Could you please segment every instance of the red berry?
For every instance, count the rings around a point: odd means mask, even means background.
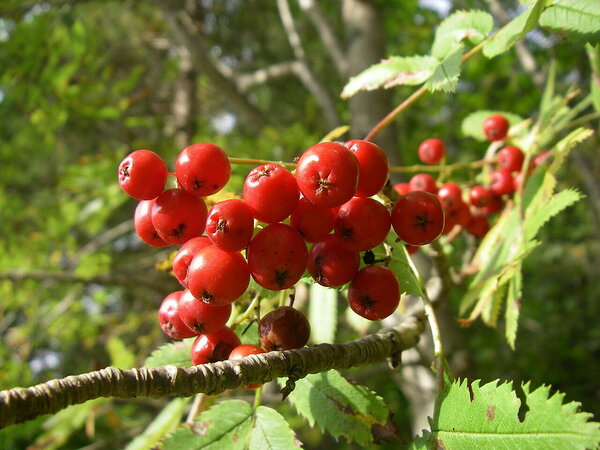
[[[456,207],[450,210],[445,210],[445,219],[453,221],[454,223],[464,227],[468,224],[471,219],[471,215],[470,210],[467,204],[461,203]]]
[[[533,165],[534,167],[538,167],[540,165],[548,162],[551,156],[550,152],[548,151],[544,151],[539,154],[533,159]]]
[[[508,146],[499,150],[497,158],[498,168],[506,170],[510,172],[517,172],[521,170],[524,160],[524,155],[522,151],[517,147],[513,146]]]
[[[392,225],[399,238],[410,245],[424,245],[429,243],[439,237],[444,227],[444,213],[439,199],[434,195],[428,192],[420,191],[412,191],[401,197],[394,206],[391,213]]]
[[[457,224],[455,216],[453,216],[445,212],[445,216],[444,227],[442,231],[442,235],[446,235],[450,233]]]
[[[420,246],[412,246],[414,245],[405,244],[406,249],[409,254],[413,254],[417,252],[420,248]]]
[[[229,356],[228,360],[232,361],[239,360],[247,356],[265,353],[265,350],[257,346],[248,344],[243,344],[234,348],[231,352]],[[257,388],[261,386],[260,382],[240,387],[245,390],[252,390]]]
[[[210,240],[220,248],[226,251],[238,251],[246,247],[249,243],[252,237],[254,229],[254,218],[250,207],[244,201],[237,199],[230,199],[215,204],[209,212],[206,224],[206,232]]]
[[[462,195],[462,190],[455,182],[449,182],[442,185],[439,189],[437,194],[443,207],[445,211],[448,211],[456,208],[463,204]]]
[[[514,193],[514,182],[511,173],[506,170],[500,169],[492,172],[490,178],[491,176],[490,191],[494,194],[499,196],[502,195],[508,195]]]
[[[485,207],[481,208],[481,210],[484,214],[488,215],[496,213],[500,211],[504,206],[504,201],[503,201],[501,196],[496,195],[492,195],[490,201]]]
[[[399,195],[403,195],[411,191],[410,184],[408,183],[398,183],[393,186],[395,192],[396,191]]]
[[[267,351],[277,351],[295,349],[300,348],[305,346],[309,340],[311,327],[305,315],[300,311],[289,306],[281,306],[264,316],[259,323],[259,337],[262,347]]]
[[[118,170],[118,180],[120,185],[124,192],[130,196],[139,200],[150,200],[156,198],[163,190],[166,184],[167,176],[168,172],[165,163],[158,154],[148,150],[136,150],[128,155],[120,164]]]
[[[317,206],[324,207],[333,207],[341,205],[349,200],[354,196],[358,184],[359,170],[358,161],[354,153],[343,145],[332,142],[324,142],[315,145],[306,150],[299,159],[296,169],[296,178],[301,192],[308,200]]]
[[[315,242],[327,236],[333,229],[337,215],[332,208],[322,208],[314,205],[305,198],[301,197],[298,202],[295,209],[290,218],[290,225],[298,231],[307,242]]]
[[[162,329],[167,335],[173,339],[183,339],[195,336],[194,332],[186,326],[180,317],[179,312],[179,302],[184,291],[177,291],[170,294],[163,300],[158,313],[159,322]]]
[[[305,242],[300,234],[293,228],[284,224],[274,224],[266,227],[256,234],[250,243],[247,250],[248,263],[252,277],[261,286],[271,290],[280,290],[289,288],[301,278],[307,266],[307,258],[308,254]]]
[[[445,147],[444,142],[440,139],[436,138],[432,138],[424,141],[419,145],[418,152],[419,157],[422,162],[428,164],[436,164],[440,162],[445,155]]]
[[[205,236],[202,236],[193,238],[182,245],[173,261],[172,269],[175,276],[182,285],[187,288],[187,283],[188,269],[191,262],[198,252],[205,247],[211,245],[210,240]]]
[[[467,232],[475,236],[480,238],[484,237],[487,232],[489,231],[490,227],[488,219],[485,215],[474,215],[469,223],[466,228]]]
[[[360,257],[358,253],[344,249],[338,243],[333,235],[328,235],[323,239],[315,243],[309,252],[308,263],[308,270],[312,277],[320,284],[327,287],[335,287],[340,286],[352,280],[358,271],[360,262]]]
[[[409,186],[411,191],[425,191],[433,194],[437,194],[438,190],[435,178],[428,174],[424,173],[420,173],[414,175],[409,182]]]
[[[353,151],[358,161],[359,169],[359,178],[355,196],[360,197],[370,197],[378,193],[384,186],[389,176],[390,167],[389,160],[381,148],[372,142],[361,140],[350,140],[344,144],[349,149]]]
[[[191,351],[191,358],[192,364],[197,365],[209,363],[213,363],[218,361],[227,360],[232,350],[241,344],[241,342],[237,335],[228,327],[224,327],[221,331],[211,334],[203,334],[198,336],[193,343]]]
[[[280,165],[269,163],[255,168],[249,173],[245,180],[243,188],[243,198],[251,209],[254,216],[257,220],[268,223],[276,223],[281,221],[288,217],[294,210],[298,201],[299,195],[298,185],[294,176],[286,169]]]
[[[189,266],[187,279],[190,292],[197,298],[211,305],[223,305],[231,303],[244,294],[249,284],[250,276],[248,264],[242,255],[237,252],[227,252],[215,246],[211,245],[204,248],[195,256]]]
[[[205,196],[213,194],[217,192],[223,188],[230,178],[231,170],[229,160],[225,152],[219,147],[210,143],[200,143],[189,146],[181,152],[176,160],[175,171],[178,183],[180,188],[191,194],[198,196]]]
[[[179,315],[184,324],[198,335],[201,334],[210,334],[215,333],[224,328],[231,314],[232,308],[231,304],[227,304],[222,306],[215,306],[207,304],[193,296],[189,290],[185,290],[181,296],[179,302]]]
[[[483,131],[486,137],[490,141],[498,141],[503,139],[506,137],[509,127],[509,122],[504,116],[499,114],[495,114],[490,116],[484,120],[483,125]]]
[[[390,230],[391,220],[390,214],[383,204],[371,198],[355,197],[340,207],[334,228],[336,238],[340,246],[348,250],[356,252],[360,252],[368,250],[380,244],[385,238]]]
[[[375,265],[370,265],[362,268],[357,274],[350,284],[348,291],[348,299],[350,307],[353,311],[361,316],[370,320],[380,320],[390,315],[395,311],[399,304],[400,298],[400,287],[397,279],[392,271],[386,267]]]
[[[152,223],[151,213],[155,201],[153,200],[143,200],[139,202],[135,210],[134,217],[135,230],[139,238],[150,246],[157,247],[164,247],[170,245],[170,244],[164,241],[158,234]]]
[[[182,244],[194,237],[199,236],[204,232],[207,215],[207,209],[203,200],[188,193],[180,189],[171,189],[164,192],[157,197],[152,210],[152,223],[160,237],[165,241],[171,244]]]
[[[482,186],[478,185],[473,187],[472,187],[469,193],[469,200],[471,204],[476,207],[481,208],[487,206],[490,202],[492,197],[492,193],[487,189]]]

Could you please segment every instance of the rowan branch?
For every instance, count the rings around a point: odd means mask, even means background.
[[[169,396],[189,396],[199,393],[214,394],[253,383],[264,383],[280,377],[289,377],[292,382],[312,373],[318,373],[334,369],[343,369],[371,364],[390,358],[393,363],[397,364],[401,352],[416,345],[425,328],[425,319],[422,312],[409,317],[396,328],[383,330],[377,333],[343,344],[325,344],[294,350],[253,355],[236,361],[227,361],[188,367],[169,366],[126,370],[110,367],[94,372],[54,380],[28,388],[15,388],[0,392],[0,428],[30,420],[44,414],[53,414],[67,407],[101,397],[115,397],[125,399],[140,397],[159,398]]]

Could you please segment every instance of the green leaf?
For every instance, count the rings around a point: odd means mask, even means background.
[[[575,203],[582,198],[582,195],[577,191],[573,189],[567,189],[556,194],[536,208],[530,213],[528,212],[525,222],[525,226],[524,228],[527,240],[535,237],[542,226],[551,218],[566,208]]]
[[[516,449],[521,450],[548,448],[596,448],[600,443],[600,423],[590,422],[591,414],[577,411],[581,404],[574,402],[563,404],[564,394],[557,393],[551,396],[549,386],[542,386],[531,392],[529,384],[522,385],[524,406],[512,387],[512,383],[500,384],[496,381],[481,386],[478,380],[472,382],[469,387],[467,380],[456,380],[447,388],[434,415],[431,432],[418,439],[412,448],[417,448],[425,442],[444,448],[474,449],[491,448]],[[527,409],[524,419],[519,421],[519,408]]]
[[[426,86],[429,91],[438,91],[453,92],[456,88],[459,79],[461,68],[462,47],[460,44],[454,51],[445,57],[435,69],[428,81],[426,82]]]
[[[345,99],[351,97],[360,91],[365,90],[369,91],[381,88],[388,88],[400,85],[417,85],[423,83],[432,75],[439,64],[438,60],[431,56],[420,56],[404,57],[394,56],[370,67],[351,79],[342,90],[341,97]]]
[[[181,398],[176,398],[169,403],[148,426],[145,430],[127,445],[126,450],[144,450],[155,447],[163,437],[175,430],[179,424],[189,399]]]
[[[135,366],[136,359],[134,354],[128,349],[120,338],[114,336],[109,339],[106,346],[110,356],[111,360],[111,365],[118,368],[127,369],[131,368]]]
[[[293,392],[288,397],[298,412],[306,418],[312,427],[316,424],[336,438],[342,437],[361,446],[365,446],[373,443],[372,427],[376,424],[383,425],[387,422],[389,412],[382,399],[363,386],[351,384],[336,371],[332,370],[328,372],[317,374],[312,374],[296,382],[296,386]]]
[[[494,114],[503,114],[509,122],[510,126],[513,126],[523,121],[523,118],[515,114],[502,111],[482,110],[470,114],[464,118],[461,126],[461,130],[464,136],[472,137],[480,141],[485,141],[487,140],[483,131],[483,122],[490,116]]]
[[[508,289],[508,292],[505,317],[506,324],[505,329],[505,337],[510,347],[514,350],[515,348],[516,338],[520,309],[522,290],[522,278],[521,265],[520,263],[518,269],[514,277],[511,278]]]
[[[253,413],[252,406],[243,400],[227,400],[216,405],[204,412],[190,424],[186,424],[180,427],[163,442],[162,448],[166,450],[190,450],[207,448],[214,449],[229,449],[233,450],[246,448],[249,441],[253,425]]]
[[[316,344],[325,342],[330,343],[334,343],[337,324],[337,291],[333,289],[322,286],[316,283],[312,283],[309,289],[309,321],[311,325],[311,342]]]
[[[388,266],[396,275],[400,285],[400,289],[402,293],[410,294],[422,297],[424,296],[424,289],[423,284],[418,272],[405,248],[405,244],[400,241],[396,241],[396,237],[395,233],[389,233],[385,243],[391,247],[391,260]]]
[[[190,352],[194,339],[190,338],[182,341],[178,341],[171,343],[165,344],[153,351],[151,355],[146,360],[144,366],[147,367],[160,367],[168,365],[185,366],[192,366]]]
[[[600,112],[600,44],[593,46],[589,43],[585,45],[592,71],[590,78],[590,89],[593,105],[596,112]]]
[[[540,16],[545,8],[546,0],[538,0],[535,5],[526,10],[502,28],[485,43],[483,47],[483,53],[486,57],[491,58],[503,53],[508,50],[534,28],[537,24]]]
[[[254,426],[251,432],[249,450],[279,450],[301,448],[300,442],[296,440],[294,431],[290,427],[286,420],[275,410],[271,408],[263,406],[259,406],[254,413],[255,419]]]
[[[596,42],[600,37],[600,3],[596,0],[553,0],[552,4],[543,13],[540,18],[540,24],[553,30],[565,32],[569,35],[577,39],[582,39],[589,42]]]
[[[467,40],[473,44],[477,44],[482,41],[493,28],[493,19],[491,15],[486,12],[477,10],[469,11],[458,11],[447,17],[439,26],[436,31],[431,53],[435,58],[442,59],[454,51],[460,45],[462,41]]]

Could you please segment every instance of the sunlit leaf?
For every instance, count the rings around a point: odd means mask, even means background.
[[[434,41],[431,52],[432,55],[439,59],[442,59],[455,50],[463,41],[467,40],[473,44],[477,44],[482,41],[493,28],[493,18],[489,13],[478,10],[473,10],[467,11],[461,10],[452,14],[442,21],[436,30]]]

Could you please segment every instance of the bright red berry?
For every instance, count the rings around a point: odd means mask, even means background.
[[[182,285],[187,288],[187,279],[189,266],[194,257],[198,254],[200,250],[212,244],[206,236],[200,236],[191,239],[181,246],[173,261],[172,269],[175,276]]]
[[[400,239],[411,245],[424,245],[431,242],[441,235],[444,225],[444,213],[440,202],[437,196],[425,191],[411,191],[399,199],[394,206],[391,214],[392,226]]]
[[[424,141],[419,145],[418,152],[419,157],[422,162],[426,164],[436,164],[440,162],[445,155],[445,147],[444,143],[441,139],[437,138],[432,138]]]
[[[469,193],[469,202],[474,206],[480,208],[487,206],[491,202],[492,194],[488,189],[481,185],[477,185],[472,187]]]
[[[500,169],[492,172],[490,176],[491,180],[490,185],[490,191],[494,194],[499,196],[512,194],[514,191],[514,181],[511,173],[506,170]]]
[[[211,334],[203,334],[198,336],[192,345],[191,354],[191,358],[192,364],[197,365],[227,360],[232,350],[241,344],[241,342],[237,335],[228,327],[224,327],[221,331]]]
[[[232,308],[231,304],[227,304],[222,306],[216,306],[210,305],[194,297],[189,290],[185,290],[181,296],[179,302],[179,315],[184,324],[198,335],[201,334],[211,334],[220,331],[226,324],[231,314]]]
[[[462,195],[462,191],[460,187],[455,182],[449,182],[442,185],[439,189],[437,194],[443,207],[445,211],[448,211],[456,208],[463,204]]]
[[[276,223],[281,221],[288,217],[294,210],[298,201],[299,195],[298,185],[294,176],[285,168],[277,164],[269,163],[255,168],[249,173],[245,180],[243,188],[243,198],[251,209],[254,216],[257,220],[268,223]]]
[[[341,205],[349,200],[354,196],[358,184],[359,172],[358,160],[353,152],[341,144],[330,142],[324,142],[312,146],[303,153],[298,162],[295,175],[301,192],[308,200],[317,206],[324,207],[333,207]]]
[[[250,276],[248,264],[242,255],[237,252],[227,252],[215,246],[211,245],[204,248],[195,256],[189,266],[187,279],[190,292],[197,298],[211,305],[223,305],[231,303],[244,294],[249,284]]]
[[[194,332],[186,326],[180,317],[179,312],[179,302],[184,291],[177,291],[170,294],[163,300],[158,313],[159,322],[162,329],[167,335],[173,339],[183,339],[195,336]]]
[[[340,207],[334,228],[336,238],[340,246],[348,250],[356,252],[360,252],[368,250],[380,244],[385,238],[390,230],[391,220],[390,214],[383,204],[371,198],[355,197]]]
[[[420,173],[414,175],[409,182],[409,186],[411,191],[425,191],[433,194],[437,194],[438,190],[436,181],[434,177],[428,174],[424,173]]]
[[[298,231],[307,242],[315,242],[327,236],[333,229],[337,215],[332,208],[323,208],[316,206],[302,196],[298,202],[295,209],[290,218],[290,225]]]
[[[156,198],[163,190],[166,184],[167,176],[168,172],[165,163],[158,154],[148,150],[136,150],[128,155],[120,164],[118,170],[118,180],[120,185],[124,192],[130,196],[139,200],[150,200]]]
[[[151,213],[155,201],[153,200],[143,200],[139,202],[135,210],[134,217],[134,222],[135,230],[139,238],[150,246],[157,247],[164,247],[170,245],[170,244],[164,241],[158,234],[152,223]]]
[[[307,266],[307,260],[308,254],[305,242],[299,232],[286,224],[273,224],[266,227],[256,234],[250,243],[247,250],[248,263],[252,277],[261,286],[271,290],[280,290],[289,288],[301,278]]]
[[[503,139],[506,137],[509,127],[509,122],[504,116],[499,114],[495,114],[490,116],[484,120],[483,125],[483,131],[486,137],[490,141],[498,141]]]
[[[409,254],[414,254],[419,251],[420,247],[421,246],[415,246],[407,244],[405,244],[406,249]]]
[[[227,154],[219,147],[210,143],[198,143],[185,148],[179,155],[176,161],[175,170],[178,183],[180,188],[191,194],[198,196],[205,196],[214,194],[223,188],[230,178],[231,168]]]
[[[180,189],[169,189],[158,196],[155,201],[152,211],[152,223],[160,237],[165,241],[171,244],[182,244],[194,237],[199,236],[204,232],[207,215],[207,209],[203,200],[188,193]]]
[[[466,203],[461,203],[456,207],[450,210],[445,210],[445,219],[448,220],[448,219],[457,224],[464,227],[468,224],[471,219],[471,215],[469,207]]]
[[[489,221],[485,215],[474,215],[469,223],[466,228],[467,232],[477,237],[481,238],[486,235],[490,228]]]
[[[411,191],[410,185],[411,184],[402,182],[403,183],[398,183],[393,186],[394,191],[398,193],[399,195],[403,195]]]
[[[484,214],[488,215],[496,213],[502,210],[504,206],[504,201],[503,201],[501,196],[495,194],[491,196],[491,200],[490,201],[485,207],[481,208],[481,210]]]
[[[389,160],[381,148],[372,142],[361,140],[350,140],[344,144],[349,150],[353,151],[358,161],[359,169],[359,177],[357,189],[354,195],[358,197],[370,197],[378,193],[384,186],[389,176],[390,167]]]
[[[254,229],[254,217],[251,209],[244,201],[237,199],[230,199],[215,204],[209,212],[206,224],[206,232],[209,239],[220,248],[226,251],[238,251],[246,247],[249,243],[252,237]]]
[[[506,170],[510,172],[517,172],[521,170],[524,160],[524,155],[522,151],[518,147],[512,146],[507,146],[499,150],[497,157],[497,163],[499,168]]]
[[[361,316],[370,320],[380,320],[390,315],[395,311],[399,304],[400,298],[400,287],[397,279],[392,271],[386,267],[377,265],[369,265],[362,268],[357,274],[350,284],[348,291],[348,299],[350,307],[353,311]]]
[[[243,344],[234,348],[231,352],[229,356],[228,360],[232,361],[239,360],[248,356],[253,355],[265,353],[265,351],[260,347],[253,345],[247,344]],[[245,390],[251,390],[256,389],[262,385],[259,383],[256,383],[245,386],[240,387]]]
[[[306,345],[310,337],[311,327],[305,315],[300,311],[289,306],[282,306],[270,312],[261,319],[258,332],[260,341],[263,348],[267,351],[278,351],[295,349],[303,347]]]
[[[340,286],[352,280],[358,271],[360,263],[360,257],[358,253],[344,249],[339,244],[333,235],[328,235],[323,239],[315,243],[310,250],[308,258],[308,270],[312,277],[320,284],[327,287],[335,287]]]

